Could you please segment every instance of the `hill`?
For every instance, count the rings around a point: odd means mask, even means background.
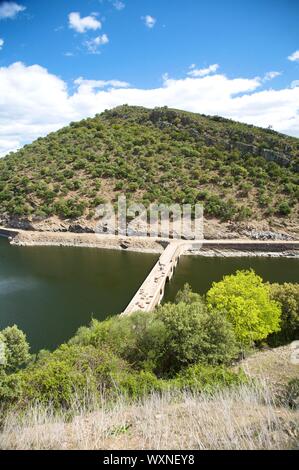
[[[148,109],[124,105],[91,118],[72,123],[68,126],[30,144],[0,160],[0,223],[12,226],[24,226],[42,229],[68,229],[76,223],[92,229],[95,208],[99,203],[116,201],[119,194],[126,193],[131,199],[148,205],[152,202],[166,203],[193,203],[200,201],[204,203],[207,227],[215,227],[218,231],[239,231],[245,228],[283,231],[297,236],[299,232],[298,224],[299,168],[299,139],[280,134],[270,129],[263,129],[218,117],[213,117],[165,108]]]

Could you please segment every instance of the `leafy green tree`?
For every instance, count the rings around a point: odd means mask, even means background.
[[[235,334],[239,342],[245,345],[257,341],[265,339],[269,334],[279,331],[280,327],[281,308],[278,302],[271,299],[269,285],[264,284],[262,278],[255,274],[253,270],[248,271],[239,271],[234,275],[228,275],[224,277],[222,281],[213,284],[212,288],[207,292],[207,303],[212,314],[214,310],[221,311],[226,316],[233,326]]]
[[[29,362],[31,356],[29,352],[30,347],[27,341],[26,336],[15,324],[14,326],[5,328],[1,333],[2,339],[5,345],[5,371],[9,373],[15,372],[16,370],[25,365]]]
[[[282,309],[281,324],[281,331],[272,335],[269,339],[270,344],[278,345],[286,343],[299,338],[299,284],[286,283],[282,284],[270,284],[270,292],[271,298],[280,304]]]
[[[229,363],[237,353],[236,342],[232,327],[225,317],[221,313],[214,311],[212,315],[207,311],[206,306],[201,302],[186,304],[182,302],[176,305],[172,304],[166,304],[157,310],[157,318],[163,323],[165,332],[165,341],[157,363],[158,372],[166,373],[171,371],[175,372],[191,364],[199,363],[216,365]]]

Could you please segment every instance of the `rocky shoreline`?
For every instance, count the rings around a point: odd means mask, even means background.
[[[122,251],[129,251],[145,253],[161,254],[171,240],[159,238],[141,237],[130,237],[90,233],[48,232],[2,229],[2,235],[6,235],[9,239],[12,245],[28,247],[39,246],[76,247],[106,249]],[[268,257],[275,258],[279,257],[290,258],[299,258],[299,242],[283,241],[256,241],[245,239],[237,240],[205,240],[202,247],[194,245],[190,241],[190,248],[184,253],[189,256],[218,257]]]

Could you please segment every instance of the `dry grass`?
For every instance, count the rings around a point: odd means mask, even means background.
[[[246,374],[254,379],[263,380],[272,391],[279,395],[281,395],[287,383],[291,380],[299,377],[299,365],[292,364],[291,361],[292,348],[290,343],[290,345],[264,350],[266,351],[257,351],[245,359],[235,367],[236,371],[241,366]]]
[[[92,411],[87,412],[85,407],[77,407],[74,401],[74,417],[70,420],[64,415],[56,415],[51,408],[44,409],[38,405],[30,409],[22,416],[13,413],[8,416],[0,435],[0,448],[5,449],[150,449],[282,449],[297,447],[299,440],[299,412],[275,405],[269,388],[264,385],[255,386],[251,385],[215,393],[215,395],[184,393],[176,395],[170,393],[154,394],[135,404],[129,404],[122,396],[112,407],[104,402],[97,404]]]

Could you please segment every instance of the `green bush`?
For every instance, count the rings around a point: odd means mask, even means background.
[[[152,370],[160,376],[170,376],[184,367],[197,362],[212,364],[227,364],[236,356],[237,352],[235,337],[231,325],[220,313],[215,312],[211,315],[207,310],[205,304],[201,301],[187,304],[181,302],[177,305],[167,304],[161,307],[151,314],[138,313],[125,317],[114,317],[103,322],[93,321],[90,328],[81,328],[71,342],[73,344],[91,344],[98,348],[107,347],[132,365],[135,369]]]
[[[290,342],[299,338],[299,284],[285,283],[283,284],[270,284],[270,294],[272,299],[280,304],[282,312],[281,319],[281,331],[278,332],[270,336],[268,340],[269,344],[278,346],[278,345]]]
[[[202,297],[198,294],[193,292],[190,285],[186,282],[183,287],[177,294],[175,299],[175,303],[179,303],[182,302],[186,304],[191,304],[191,303],[203,301]]]
[[[95,395],[99,392],[105,392],[108,396],[117,393],[117,384],[115,378],[127,373],[130,369],[126,363],[108,350],[98,350],[92,346],[64,345],[52,353],[44,355],[35,363],[17,373],[3,378],[0,396],[1,400],[14,399],[24,406],[31,402],[50,403],[57,408],[62,407],[66,408],[70,407],[75,398],[84,399],[88,394]]]
[[[286,201],[284,201],[280,203],[278,207],[278,213],[283,216],[289,215],[291,212],[291,208],[288,202]]]
[[[299,409],[299,378],[296,378],[289,381],[286,389],[286,393],[287,401],[290,407],[292,408]]]
[[[216,365],[230,363],[237,353],[235,337],[231,325],[220,313],[216,311],[210,314],[202,302],[196,302],[192,304],[180,303],[176,305],[170,304],[166,304],[158,309],[156,315],[158,319],[164,324],[165,337],[163,348],[159,353],[159,357],[156,357],[156,366],[158,373],[167,374],[176,372],[185,367],[191,364],[199,363]]]
[[[211,366],[200,364],[196,364],[185,369],[177,375],[175,379],[173,379],[172,384],[179,389],[188,389],[193,391],[208,392],[212,392],[218,389],[241,385],[248,382],[248,378],[243,371],[234,372],[222,366]]]
[[[116,374],[113,376],[116,380],[117,386],[118,391],[123,395],[129,398],[136,399],[141,398],[151,393],[161,391],[167,388],[167,382],[157,378],[157,376],[153,372],[142,370],[137,372],[136,371],[132,371],[128,373]]]
[[[11,326],[13,327],[8,327],[0,332],[0,339],[4,347],[4,364],[0,367],[4,368],[5,372],[10,373],[14,372],[29,362],[31,357],[29,352],[30,348],[25,335],[16,325]]]
[[[155,313],[150,313],[146,314],[137,312],[129,316],[123,317],[113,317],[102,322],[93,320],[90,328],[80,328],[77,334],[71,341],[72,344],[91,344],[98,348],[107,347],[125,360],[132,364],[135,369],[154,370],[166,343],[166,332],[165,327],[161,321],[156,317]]]

